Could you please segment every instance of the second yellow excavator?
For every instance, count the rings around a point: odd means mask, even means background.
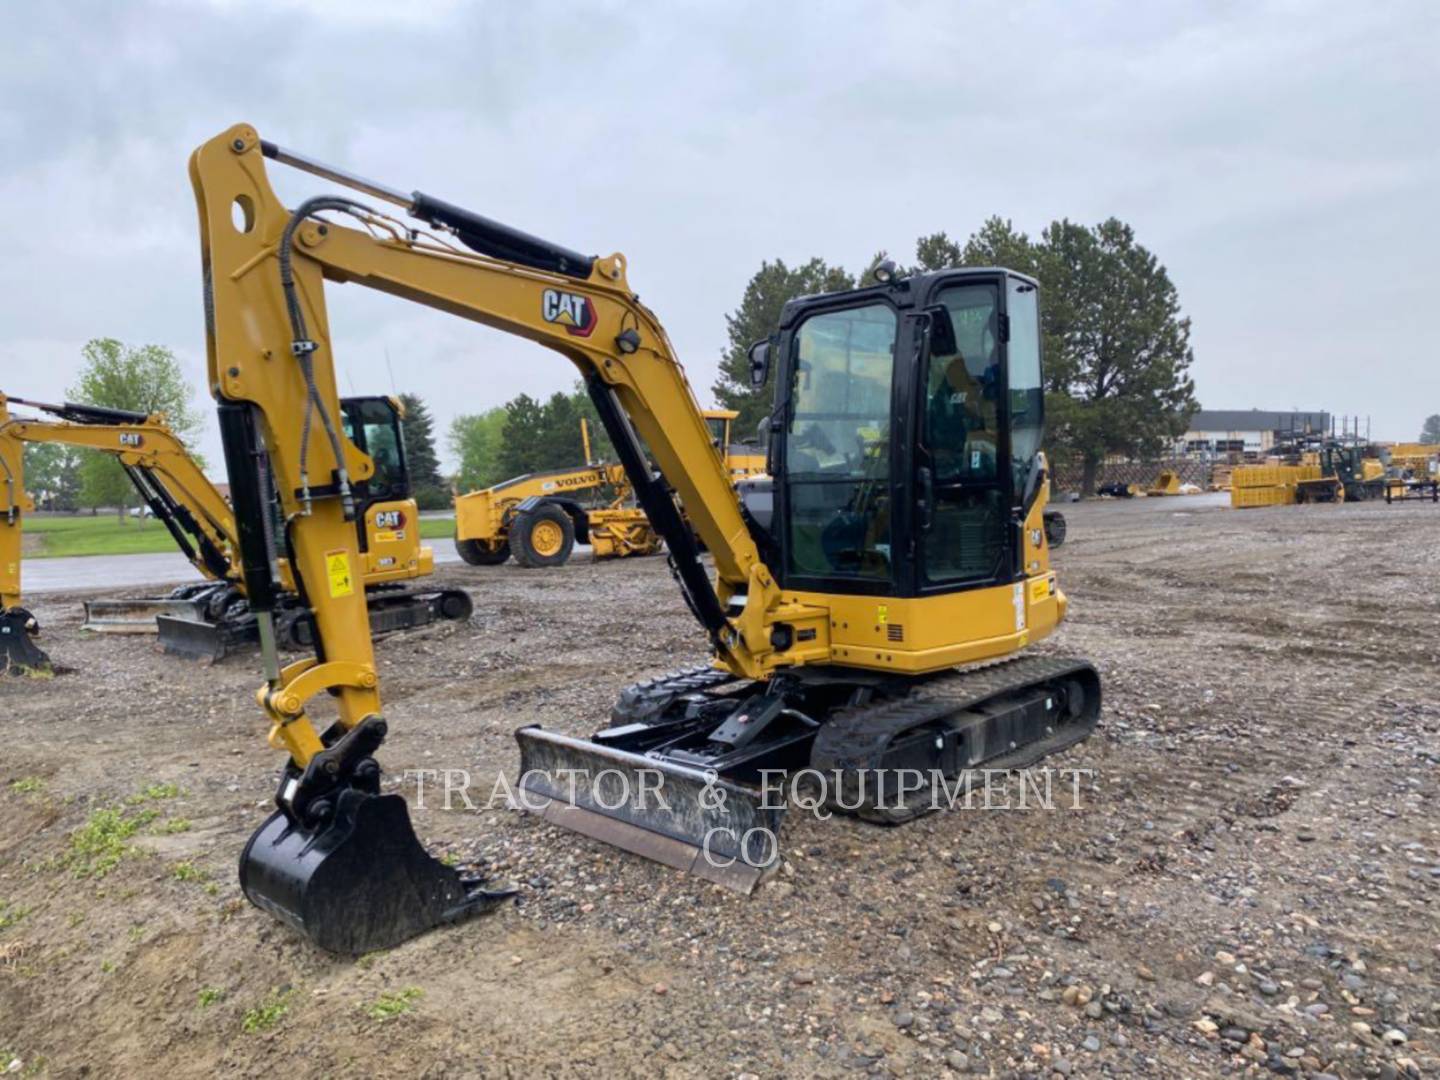
[[[3,542],[15,552],[0,565],[0,590],[19,593],[21,523],[30,501],[9,492],[23,489],[23,445],[56,444],[83,448],[116,458],[149,512],[165,526],[179,549],[205,580],[180,586],[166,596],[87,601],[85,629],[106,632],[157,633],[165,652],[213,661],[257,641],[258,625],[247,604],[236,556],[238,545],[232,508],[162,416],[73,402],[52,404],[0,394],[0,465],[5,465],[6,499],[0,506],[13,532]],[[473,607],[467,593],[458,589],[418,587],[408,584],[433,572],[433,552],[420,543],[418,511],[411,496],[398,403],[387,397],[351,397],[340,402],[345,434],[371,451],[379,465],[377,475],[362,491],[363,510],[358,529],[372,632],[381,633],[470,616]],[[276,565],[287,600],[275,622],[277,646],[289,649],[308,647],[315,642],[309,612],[297,594],[286,559]],[[10,415],[11,403],[48,415],[45,419]],[[39,631],[30,615],[32,635]]]
[[[263,626],[274,598],[272,533],[255,512],[273,483],[292,568],[315,614],[317,655],[281,668],[270,650],[258,697],[271,724],[270,743],[290,756],[271,814],[241,856],[244,894],[327,950],[364,953],[487,908],[498,896],[427,855],[415,836],[402,795],[382,792],[376,756],[388,733],[368,629],[349,573],[356,560],[354,485],[373,474],[374,461],[339,432],[334,348],[325,305],[327,283],[353,283],[522,336],[575,363],[647,517],[665,542],[678,586],[710,641],[710,662],[624,691],[607,728],[585,739],[531,725],[518,731],[524,805],[550,821],[744,891],[776,868],[783,804],[769,780],[812,769],[834,806],[872,821],[898,824],[935,809],[938,792],[978,770],[1020,768],[1084,740],[1100,716],[1100,677],[1085,660],[1024,652],[1055,629],[1066,611],[1044,536],[1046,476],[1038,287],[1032,279],[1005,269],[954,269],[904,278],[882,263],[875,286],[789,302],[772,337],[750,351],[755,385],[774,379],[767,478],[734,483],[662,325],[634,294],[623,255],[588,256],[422,193],[397,191],[268,142],[242,123],[201,145],[191,157],[206,286],[208,381],[217,399],[249,595]],[[268,183],[266,161],[290,165],[362,193],[315,196],[288,210]],[[334,702],[336,722],[317,728],[310,701]],[[410,221],[375,208],[379,201],[398,206]],[[699,557],[702,542],[714,563],[713,579]]]

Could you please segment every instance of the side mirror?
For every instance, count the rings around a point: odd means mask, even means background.
[[[930,320],[930,355],[948,356],[956,354],[959,350],[953,323],[948,309],[943,305],[933,305],[926,308],[925,312]]]
[[[752,345],[748,350],[749,376],[751,386],[758,389],[764,386],[768,380],[770,364],[770,342],[762,341]]]

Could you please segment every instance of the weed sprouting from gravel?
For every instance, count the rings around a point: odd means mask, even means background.
[[[201,989],[198,995],[198,1006],[201,1008],[207,1008],[223,1000],[225,994],[222,989],[214,987],[206,987]]]
[[[127,801],[130,805],[138,805],[148,801],[158,801],[178,797],[181,793],[180,787],[172,783],[150,783],[138,793],[129,797]]]
[[[289,1001],[293,994],[293,990],[282,991],[274,989],[265,1001],[247,1011],[242,1020],[242,1031],[249,1034],[268,1030],[280,1022],[289,1011]]]
[[[31,776],[26,776],[11,782],[11,790],[19,794],[29,794],[38,793],[44,790],[45,784],[41,777]]]
[[[77,877],[103,878],[133,849],[127,842],[145,822],[142,815],[128,818],[123,811],[116,809],[98,810],[79,828],[71,834],[69,850],[61,859],[62,864],[72,870]]]
[[[411,1011],[416,1001],[424,995],[420,988],[411,986],[393,993],[382,994],[378,999],[365,1007],[366,1014],[373,1020],[382,1023],[399,1017]]]
[[[28,909],[13,906],[9,901],[0,900],[0,932],[3,932],[19,923],[28,913]]]

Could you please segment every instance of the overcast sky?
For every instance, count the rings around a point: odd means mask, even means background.
[[[1440,6],[1432,2],[1336,3],[654,3],[196,2],[174,2],[8,4],[0,64],[0,388],[23,396],[58,397],[75,381],[81,344],[97,335],[169,346],[181,357],[210,425],[201,446],[214,469],[222,460],[205,391],[198,244],[185,160],[196,144],[243,119],[269,139],[405,190],[420,189],[585,252],[625,252],[632,284],[665,322],[702,400],[708,402],[730,312],[762,259],[822,257],[857,269],[879,248],[908,257],[917,236],[941,229],[962,240],[991,213],[1035,234],[1053,219],[1124,218],[1170,270],[1192,326],[1198,396],[1207,408],[1311,408],[1371,417],[1375,438],[1411,439],[1440,402],[1434,331],[1440,245]],[[571,386],[574,368],[540,347],[348,285],[328,291],[343,392],[419,392],[439,419]],[[320,181],[275,167],[271,176],[287,202],[328,188]]]

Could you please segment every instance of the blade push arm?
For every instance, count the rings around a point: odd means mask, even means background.
[[[325,281],[355,283],[529,339],[567,357],[581,372],[647,515],[669,544],[682,585],[723,661],[738,673],[759,677],[778,665],[828,657],[828,622],[820,610],[785,604],[751,537],[724,462],[662,326],[629,289],[624,256],[585,257],[419,193],[408,196],[262,142],[249,125],[238,125],[201,146],[191,157],[190,172],[198,204],[207,295],[208,379],[218,400],[248,407],[279,489],[293,563],[314,610],[328,673],[306,670],[308,685],[336,690],[344,728],[378,711],[372,652],[358,593],[346,585],[356,557],[352,531],[346,525],[349,484],[369,475],[373,465],[351,443],[332,437],[338,411],[335,370],[324,297]],[[306,169],[393,204],[446,232],[445,238],[423,233],[347,197],[313,198],[291,213],[276,198],[266,174],[266,157]],[[318,744],[281,700],[299,709],[308,694],[280,694],[289,677],[281,675],[268,697],[276,735],[303,766]],[[813,628],[785,657],[776,659],[770,626],[781,618]],[[703,573],[689,525],[714,556],[717,580],[713,586]],[[636,435],[651,452],[669,489],[652,479]],[[742,591],[748,597],[740,615],[727,613],[728,599]],[[690,525],[682,523],[670,489],[678,496]]]

